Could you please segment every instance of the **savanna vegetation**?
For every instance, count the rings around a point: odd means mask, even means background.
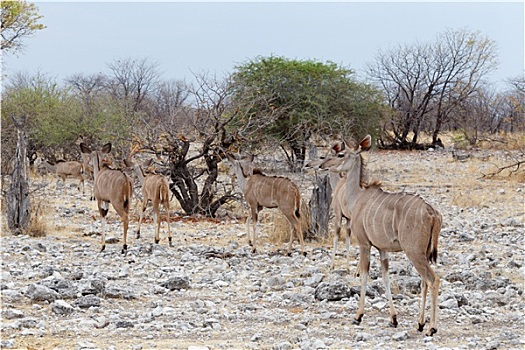
[[[94,146],[112,141],[116,159],[145,156],[154,158],[158,169],[172,179],[170,189],[187,215],[200,214],[213,217],[222,205],[235,198],[235,194],[219,182],[219,166],[226,152],[257,152],[263,148],[282,155],[291,172],[301,169],[315,140],[323,139],[327,141],[345,136],[371,134],[381,148],[396,149],[421,149],[446,146],[440,137],[444,133],[452,134],[470,148],[485,140],[524,132],[525,81],[523,77],[509,79],[506,91],[495,91],[485,78],[497,67],[496,43],[477,32],[461,30],[441,33],[430,43],[402,44],[392,51],[380,52],[370,63],[366,81],[359,79],[352,69],[329,61],[291,59],[279,56],[255,57],[233,68],[232,74],[221,77],[207,73],[196,74],[193,83],[162,77],[157,63],[145,58],[125,58],[111,62],[97,74],[87,75],[80,72],[60,82],[43,72],[32,74],[25,72],[6,77],[2,93],[2,175],[12,175],[19,131],[23,130],[27,147],[26,156],[31,166],[37,158],[75,160],[80,158],[79,142]],[[16,50],[21,44],[20,39],[43,28],[36,7],[24,2],[26,8],[19,9],[10,2],[2,2],[2,39],[6,49]],[[16,11],[25,13],[22,24],[12,18]]]

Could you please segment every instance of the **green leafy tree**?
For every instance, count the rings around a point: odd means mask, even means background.
[[[23,0],[17,1],[2,1],[0,6],[1,12],[1,39],[0,47],[2,52],[17,51],[22,47],[22,38],[31,36],[37,31],[46,28],[43,24],[37,22],[44,17],[38,14],[38,8],[32,3],[27,2]]]
[[[268,138],[278,141],[285,153],[292,170],[296,170],[303,166],[308,142],[313,134],[344,135],[367,132],[374,133],[377,128],[381,113],[381,95],[371,87],[356,81],[351,70],[339,66],[331,62],[324,63],[312,60],[297,60],[271,56],[257,58],[237,67],[232,76],[234,87],[233,102],[239,109],[247,111],[239,118],[238,122],[258,130],[257,139],[252,139],[252,142],[262,141]]]

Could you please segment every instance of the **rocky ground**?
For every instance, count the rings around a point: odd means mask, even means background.
[[[380,275],[377,252],[373,253],[365,316],[360,326],[350,323],[357,308],[359,279],[354,276],[357,264],[357,246],[352,246],[350,271],[346,271],[342,244],[335,271],[329,271],[331,242],[308,242],[306,258],[296,249],[290,258],[279,252],[282,247],[271,242],[268,236],[272,220],[264,220],[258,253],[252,254],[247,244],[243,220],[226,219],[213,221],[179,217],[171,224],[175,246],[169,247],[165,238],[159,245],[153,244],[153,225],[144,224],[140,241],[130,235],[128,255],[120,255],[121,242],[108,245],[105,252],[100,253],[100,222],[91,218],[96,214],[95,203],[78,193],[70,180],[63,191],[55,189],[54,179],[36,178],[32,185],[36,187],[47,181],[53,184],[39,191],[48,232],[45,237],[11,236],[4,227],[1,239],[1,348],[12,349],[395,349],[521,349],[525,346],[524,316],[524,185],[512,178],[481,179],[481,173],[494,169],[493,164],[505,164],[509,155],[504,153],[473,153],[464,161],[454,161],[450,152],[371,152],[368,158],[371,177],[379,179],[387,190],[417,193],[441,210],[444,220],[439,245],[440,252],[436,269],[442,280],[439,301],[439,331],[431,338],[417,331],[417,317],[420,308],[419,277],[403,253],[391,254],[390,271],[399,324],[397,328],[388,327],[389,312]],[[122,228],[111,208],[108,242],[117,242]],[[295,178],[308,197],[312,186],[312,174]],[[131,232],[137,226],[132,221]]]

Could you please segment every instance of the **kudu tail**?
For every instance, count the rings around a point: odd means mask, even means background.
[[[133,191],[133,185],[131,181],[131,180],[128,179],[128,184],[127,182],[128,188],[128,190],[124,197],[123,206],[125,208],[126,212],[129,212],[130,205],[131,203],[131,199]]]
[[[438,255],[438,243],[439,235],[441,230],[442,222],[442,215],[434,209],[433,212],[434,212],[431,229],[431,236],[429,241],[429,245],[427,251],[427,255],[430,262],[436,264]]]
[[[169,203],[170,199],[170,195],[169,184],[167,180],[165,179],[164,178],[163,184],[160,188],[159,194],[160,196],[160,201],[163,203]]]
[[[295,194],[295,214],[298,219],[300,219],[301,215],[300,216],[301,201],[300,192],[297,190]]]

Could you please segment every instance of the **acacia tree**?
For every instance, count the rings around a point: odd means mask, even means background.
[[[1,21],[0,26],[0,36],[1,34],[0,49],[4,52],[14,52],[22,48],[22,39],[31,36],[37,31],[46,28],[43,24],[37,22],[44,17],[38,14],[38,8],[32,3],[22,0],[18,0],[16,1],[2,1],[0,5],[0,17]]]
[[[448,123],[455,110],[469,98],[474,95],[483,84],[483,80],[497,65],[497,56],[494,42],[478,33],[464,30],[450,30],[438,36],[435,42],[404,45],[386,52],[379,52],[374,63],[369,65],[369,75],[382,89],[393,112],[392,116],[385,127],[387,131],[382,137],[383,146],[398,148],[417,148],[420,133],[425,126],[432,134],[432,145],[440,144],[439,134],[446,123]]]
[[[234,87],[234,101],[247,112],[240,116],[244,125],[247,121],[261,133],[252,142],[256,143],[269,138],[277,140],[285,153],[292,171],[300,169],[304,162],[307,144],[313,133],[338,134],[350,134],[360,128],[374,134],[381,114],[381,96],[377,91],[367,85],[356,82],[352,71],[330,62],[324,63],[311,60],[304,61],[287,59],[283,57],[270,56],[257,58],[237,67],[232,76]]]

